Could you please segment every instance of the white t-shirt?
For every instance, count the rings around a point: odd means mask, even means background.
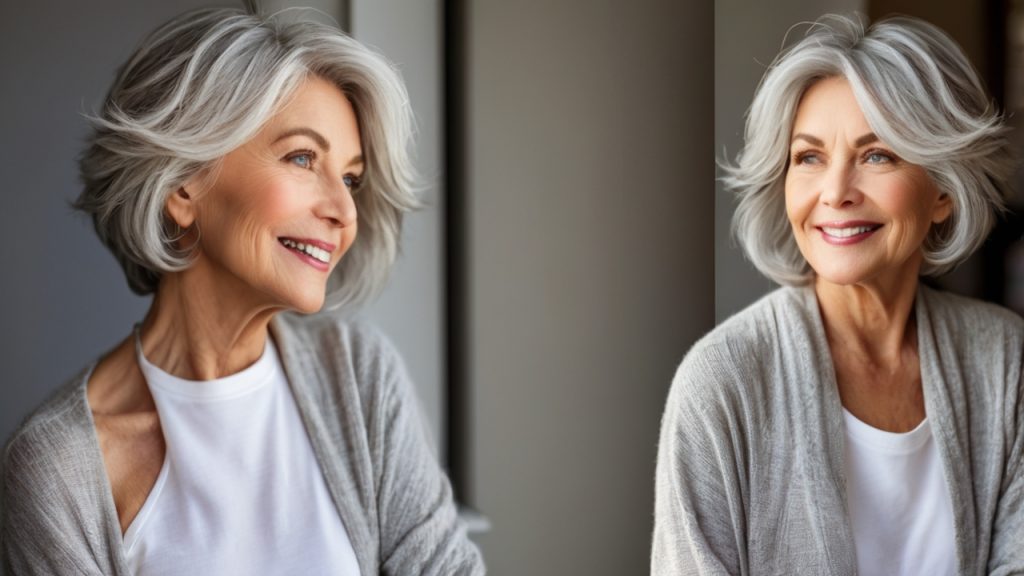
[[[154,488],[123,537],[130,568],[135,576],[210,575],[359,575],[355,554],[317,462],[270,336],[260,360],[238,373],[211,381],[187,381],[166,373],[143,358],[136,331],[138,361],[155,402],[166,444],[166,456]]]
[[[858,572],[862,576],[941,576],[956,574],[956,552],[951,498],[927,417],[916,429],[906,433],[893,433],[877,429],[861,421],[844,409],[845,433],[845,470],[847,481],[847,495],[857,555]]]

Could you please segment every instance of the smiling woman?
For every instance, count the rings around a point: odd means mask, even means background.
[[[355,242],[357,230],[357,211],[353,194],[364,169],[357,120],[351,105],[336,85],[314,76],[302,82],[285,106],[250,140],[183,184],[167,199],[167,213],[186,234],[177,242],[209,247],[195,252],[190,274],[165,278],[157,296],[162,298],[182,293],[211,293],[215,285],[237,300],[251,300],[307,313],[322,309],[329,274]],[[179,286],[177,281],[198,279],[205,284],[201,286]]]
[[[484,563],[457,519],[449,485],[424,436],[416,402],[401,361],[386,340],[368,327],[329,316],[305,316],[326,307],[357,306],[379,292],[396,255],[402,215],[417,205],[408,151],[412,123],[401,78],[384,59],[330,26],[308,22],[288,23],[233,9],[206,9],[181,15],[152,33],[119,72],[80,164],[85,188],[76,206],[92,216],[98,235],[119,261],[134,292],[155,295],[146,317],[121,344],[90,365],[33,414],[12,437],[4,453],[2,559],[9,574],[481,574]]]
[[[1012,164],[1004,124],[961,51],[940,29],[918,20],[894,17],[866,28],[855,18],[831,16],[814,23],[804,39],[783,52],[764,75],[747,118],[745,147],[734,163],[724,162],[725,183],[740,198],[732,226],[749,259],[764,274],[784,286],[712,330],[686,354],[673,382],[662,425],[657,472],[653,574],[1012,574],[1024,572],[1024,329],[1024,321],[1005,309],[929,289],[919,277],[947,272],[982,244],[1005,201]]]
[[[794,121],[790,158],[784,186],[786,211],[797,246],[818,278],[833,284],[848,285],[874,278],[888,284],[915,284],[923,255],[920,249],[932,226],[945,222],[951,215],[951,196],[940,192],[924,168],[903,160],[875,135],[861,111],[848,82],[843,77],[832,77],[813,84],[804,95]]]

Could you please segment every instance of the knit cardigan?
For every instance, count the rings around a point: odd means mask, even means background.
[[[856,575],[856,557],[849,519],[843,461],[844,433],[842,411],[830,351],[813,287],[779,289],[723,323],[692,347],[676,373],[663,417],[656,476],[655,522],[651,566],[654,575]],[[957,574],[967,576],[1024,574],[1024,326],[1024,319],[1002,308],[920,286],[914,306],[925,407],[953,503]]]
[[[365,327],[322,316],[309,317],[280,313],[271,321],[270,330],[314,452],[357,557],[362,575],[388,574],[477,575],[485,573],[482,558],[457,518],[450,485],[429,448],[418,410],[418,404],[399,356],[381,336]],[[97,363],[92,364],[34,413],[11,438],[4,452],[3,517],[0,521],[0,543],[7,575],[130,575],[123,548],[120,526],[87,398],[86,383]]]

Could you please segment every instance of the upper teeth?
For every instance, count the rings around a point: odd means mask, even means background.
[[[327,251],[312,245],[294,241],[290,239],[281,239],[282,244],[288,247],[301,251],[322,262],[326,263],[330,263],[330,253]]]
[[[826,227],[822,227],[822,229],[827,235],[840,238],[844,238],[868,232],[874,229],[872,226],[860,226],[858,227],[836,228]]]

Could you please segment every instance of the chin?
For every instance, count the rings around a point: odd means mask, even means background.
[[[871,272],[857,266],[850,266],[846,267],[834,267],[830,268],[826,267],[820,270],[815,269],[815,273],[818,279],[835,285],[844,286],[850,286],[862,283],[869,280],[876,275]]]
[[[324,303],[324,298],[320,298],[314,301],[305,301],[294,306],[294,310],[303,314],[313,314],[322,310]]]
[[[312,314],[318,312],[323,308],[326,299],[325,294],[323,292],[316,294],[312,293],[306,294],[290,294],[286,297],[282,299],[285,307],[290,310],[304,314]]]

